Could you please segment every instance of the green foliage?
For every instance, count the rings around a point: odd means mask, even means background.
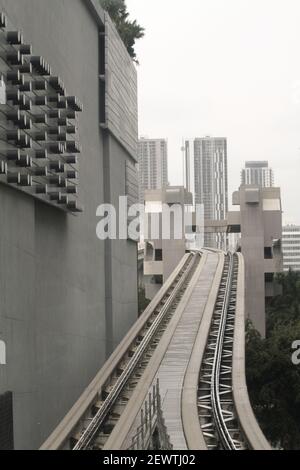
[[[267,329],[270,334],[277,324],[287,325],[294,321],[297,321],[300,317],[300,272],[290,271],[286,274],[282,273],[277,276],[277,281],[282,287],[283,295],[275,297],[269,302],[267,313]]]
[[[283,294],[271,300],[267,310],[267,328],[268,334],[266,339],[262,339],[250,322],[247,324],[246,341],[247,381],[252,404],[255,412],[263,430],[270,441],[274,446],[286,449],[300,449],[300,366],[295,366],[292,362],[292,343],[296,340],[300,340],[300,274],[293,272],[279,275],[278,280],[283,289]]]
[[[112,20],[115,24],[118,31],[130,55],[134,61],[138,63],[136,58],[135,47],[136,40],[140,39],[144,37],[145,32],[144,28],[139,25],[136,20],[133,21],[129,20],[129,15],[125,1],[126,0],[100,0],[101,5],[109,14]]]

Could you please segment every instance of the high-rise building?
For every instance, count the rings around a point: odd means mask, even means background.
[[[139,199],[140,203],[144,203],[145,190],[158,190],[168,186],[168,144],[166,139],[156,139],[140,138],[138,148],[139,172]]]
[[[246,161],[245,167],[242,171],[241,176],[241,185],[256,185],[260,187],[274,187],[274,177],[273,170],[269,166],[268,161]]]
[[[226,138],[204,137],[206,138],[197,138],[192,142],[187,140],[185,145],[186,153],[186,162],[191,160],[193,154],[194,166],[194,186],[195,204],[204,204],[204,219],[208,221],[215,220],[225,220],[228,210],[228,185],[227,152],[227,142]],[[226,249],[226,234],[219,234],[205,233],[204,240],[205,247]]]
[[[296,271],[300,271],[300,226],[292,225],[288,225],[283,227],[282,247],[283,255],[283,261],[284,271],[287,271],[291,269]]]

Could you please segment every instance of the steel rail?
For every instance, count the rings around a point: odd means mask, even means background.
[[[102,404],[103,393],[107,395],[107,387],[120,375],[119,371],[124,369],[124,365],[126,364],[139,343],[139,338],[144,336],[145,332],[151,325],[159,310],[174,287],[192,254],[186,254],[182,259],[174,271],[154,298],[126,335],[121,342],[74,404],[69,411],[40,448],[42,450],[73,449],[83,429],[85,429],[85,423],[90,421],[95,414],[95,409],[99,409],[98,403]],[[127,393],[125,390],[125,402]]]
[[[153,322],[151,326],[147,331],[141,342],[122,373],[117,380],[112,389],[100,407],[100,408],[88,426],[84,431],[74,447],[73,450],[80,450],[89,448],[99,432],[101,426],[112,408],[115,404],[134,371],[142,359],[150,344],[154,339],[162,323],[164,322],[166,315],[172,306],[178,294],[183,287],[189,275],[199,258],[199,254],[192,253],[180,273],[181,277],[174,286],[175,280],[171,287],[172,291],[169,297],[164,304],[156,318]]]
[[[213,369],[212,373],[211,394],[212,409],[216,427],[221,441],[224,448],[230,450],[237,450],[236,446],[227,427],[225,419],[223,415],[220,397],[220,381],[221,365],[223,353],[226,324],[227,322],[229,305],[232,287],[234,261],[233,256],[230,252],[228,255],[229,261],[229,265],[225,290],[219,331],[214,359]]]
[[[237,303],[237,283],[239,264],[239,258],[229,252],[226,257],[216,302],[210,325],[210,330],[200,370],[198,386],[198,410],[199,422],[207,449],[217,449],[236,450],[248,448],[246,439],[240,424],[233,396],[233,381],[232,376],[235,318]]]

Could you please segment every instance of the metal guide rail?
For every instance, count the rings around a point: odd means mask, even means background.
[[[111,382],[102,393],[102,398],[93,410],[93,416],[85,422],[77,441],[72,450],[92,449],[101,450],[117,422],[128,401],[131,394],[140,379],[170,320],[182,296],[191,276],[198,265],[200,257],[196,254],[190,257],[180,273],[159,305],[155,310],[152,317],[146,324],[144,329],[139,335],[135,343],[126,356],[116,371],[115,376]]]
[[[192,253],[186,256],[185,262],[181,264],[181,267],[161,298],[154,306],[137,332],[112,370],[112,372],[102,384],[94,399],[78,415],[67,436],[65,434],[64,425],[58,427],[41,449],[46,449],[95,450],[101,450],[104,446],[115,426],[118,422],[129,401],[131,396],[143,374],[184,293],[190,280],[199,264],[201,258],[199,253]],[[69,421],[73,421],[67,416],[64,422],[67,427]]]
[[[238,267],[238,257],[229,253],[226,257],[220,286],[216,303],[205,353],[200,372],[198,390],[198,411],[200,424],[208,449],[242,450],[248,448],[243,433],[240,428],[233,397],[232,388],[232,368],[236,302]]]
[[[98,450],[102,449],[105,443],[121,415],[122,411],[125,407],[133,390],[134,390],[155,350],[174,312],[195,269],[198,265],[200,257],[196,254],[191,256],[174,282],[159,306],[155,310],[152,317],[146,324],[144,329],[139,335],[135,343],[116,372],[113,380],[106,389],[102,393],[102,399],[94,408],[94,415],[82,430],[73,450],[91,449]]]
[[[152,390],[148,393],[148,398],[145,402],[144,408],[141,409],[141,416],[140,414],[141,423],[138,427],[135,434],[132,438],[132,443],[128,450],[171,450],[173,449],[165,422],[162,409],[161,398],[159,385],[159,381],[157,378],[157,382],[153,385]]]

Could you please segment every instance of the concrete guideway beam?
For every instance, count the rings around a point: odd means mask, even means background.
[[[181,261],[170,277],[125,337],[104,365],[95,378],[83,393],[65,417],[41,447],[40,450],[57,450],[63,448],[72,434],[74,430],[96,400],[105,384],[108,380],[132,343],[145,324],[151,316],[153,311],[163,298],[187,261],[190,255],[186,254]]]
[[[206,443],[199,423],[197,404],[197,397],[199,374],[209,334],[212,317],[213,315],[223,271],[225,258],[225,254],[219,251],[219,260],[217,268],[202,320],[194,346],[188,368],[186,373],[183,388],[181,409],[182,407],[182,419],[185,436],[188,449],[193,450],[207,450]]]
[[[136,427],[140,424],[139,419],[139,413],[142,408],[144,403],[148,396],[149,391],[156,380],[157,372],[175,332],[178,324],[183,314],[198,278],[206,262],[206,255],[202,255],[199,265],[182,298],[168,326],[143,375],[129,401],[128,404],[117,425],[113,431],[103,450],[126,450],[131,444],[131,437],[136,433]]]
[[[263,434],[255,416],[249,398],[246,381],[245,360],[245,275],[244,258],[240,253],[238,254],[239,262],[237,293],[236,316],[235,321],[234,346],[233,353],[233,373],[232,377],[233,387],[233,396],[236,410],[239,418],[239,422],[249,446],[253,450],[272,450],[271,446]]]
[[[218,253],[212,252],[206,252],[206,262],[194,285],[188,302],[185,307],[183,314],[160,366],[157,376],[160,384],[160,391],[164,421],[167,428],[169,437],[174,449],[182,451],[188,449],[185,437],[182,421],[182,394],[186,372],[188,366],[190,361],[193,348],[203,316],[212,286],[214,282],[216,270],[219,262],[219,257]]]

